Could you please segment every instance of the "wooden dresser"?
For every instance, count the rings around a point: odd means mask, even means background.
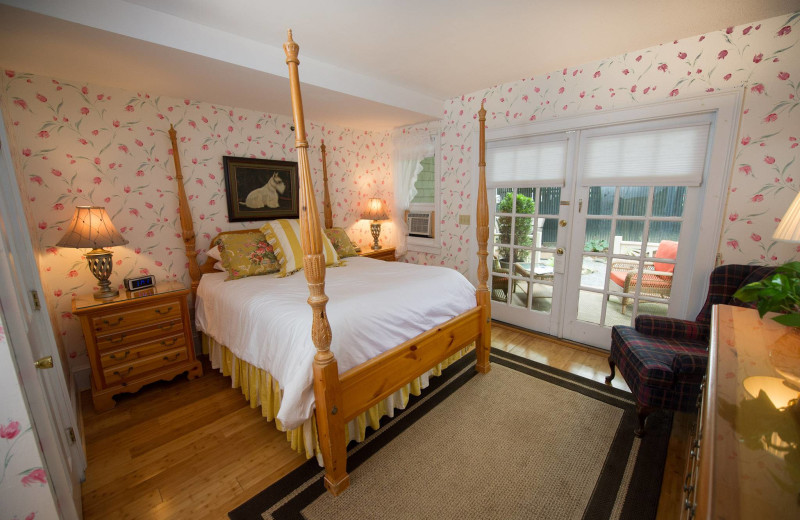
[[[390,248],[385,248],[377,250],[366,250],[359,253],[359,256],[373,258],[386,261],[396,261],[395,254],[396,248],[392,247]]]
[[[800,519],[800,414],[785,408],[787,401],[800,395],[796,387],[787,386],[785,381],[800,380],[800,331],[781,325],[767,317],[762,321],[755,310],[719,304],[713,310],[708,372],[699,409],[697,427],[692,440],[685,479],[683,518],[712,519]]]
[[[189,290],[183,284],[175,282],[159,283],[153,288],[133,292],[121,291],[119,296],[109,300],[95,300],[92,294],[76,297],[72,301],[73,313],[80,318],[92,370],[92,396],[95,409],[100,412],[110,410],[115,406],[114,395],[129,392],[137,392],[143,385],[160,380],[168,380],[186,371],[190,380],[202,375],[201,363],[196,360],[191,332],[187,300]]]

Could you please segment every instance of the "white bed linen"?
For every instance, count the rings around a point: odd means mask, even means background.
[[[285,278],[269,275],[224,281],[228,273],[203,274],[197,293],[196,322],[198,328],[228,348],[241,360],[267,371],[280,382],[283,392],[282,403],[277,417],[287,429],[293,429],[310,417],[314,407],[313,378],[313,359],[316,351],[311,338],[311,309],[307,302],[308,290],[305,274],[301,271]],[[350,257],[345,266],[327,269],[325,291],[329,298],[327,313],[332,333],[331,347],[342,373],[466,311],[475,306],[475,289],[465,277],[453,269],[355,257]]]

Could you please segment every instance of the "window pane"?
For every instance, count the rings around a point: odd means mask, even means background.
[[[539,189],[539,215],[558,215],[560,210],[560,197],[561,187],[545,187]]]
[[[634,187],[620,187],[620,196],[618,214],[625,216],[645,216],[649,188],[645,186],[638,186]]]
[[[558,234],[558,219],[554,218],[548,218],[544,219],[538,219],[541,224],[540,233],[537,244],[539,247],[555,248]]]
[[[495,216],[495,243],[510,244],[511,238],[511,227],[512,217],[504,216]]]
[[[579,320],[599,325],[600,321],[604,295],[599,293],[581,290],[579,295],[578,318]]]
[[[649,256],[657,256],[661,258],[669,258],[674,259],[676,252],[670,249],[666,243],[662,248],[662,252],[658,252],[661,242],[665,240],[675,242],[679,241],[681,226],[681,222],[651,221],[648,237],[648,248]]]
[[[667,187],[654,187],[654,193],[652,215],[656,217],[679,217],[683,215],[686,196],[686,187],[680,186],[671,186]]]
[[[594,186],[589,188],[589,200],[587,204],[587,215],[611,215],[613,208],[615,189],[614,187],[600,187]]]
[[[496,207],[495,209],[496,213],[511,213],[513,209],[511,203],[513,200],[513,190],[510,188],[496,188]],[[508,199],[505,203],[503,202]]]
[[[607,250],[610,245],[610,237],[612,221],[609,219],[586,219],[585,243],[584,248],[585,251],[600,252]],[[615,250],[614,253],[620,253]]]
[[[644,220],[618,220],[616,223],[613,251],[616,254],[624,254],[634,256],[642,256],[642,243],[644,224]]]
[[[607,261],[606,257],[584,256],[582,261],[581,280],[581,286],[586,287],[590,287],[600,289],[604,288],[606,273]]]
[[[515,211],[518,214],[533,214],[535,211],[535,205],[534,203],[536,199],[535,188],[517,188],[517,205]]]
[[[514,217],[514,245],[530,246],[533,245],[535,237],[535,229],[534,224],[536,219],[529,217]]]
[[[411,203],[429,203],[431,204],[435,202],[435,161],[433,155],[420,161],[423,169],[419,174],[415,183],[415,187],[417,192]]]

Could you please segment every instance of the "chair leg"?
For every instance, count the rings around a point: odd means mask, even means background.
[[[605,378],[605,383],[609,385],[614,378],[615,376],[615,364],[611,358],[611,357],[608,358],[608,362],[610,369],[610,375]]]
[[[634,435],[639,438],[642,438],[645,434],[645,422],[648,415],[653,412],[653,408],[645,407],[637,403],[636,408],[637,415],[638,419],[638,427],[634,431]]]

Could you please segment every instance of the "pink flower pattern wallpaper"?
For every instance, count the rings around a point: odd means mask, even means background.
[[[290,115],[267,114],[188,99],[177,99],[34,75],[6,69],[0,79],[0,94],[22,188],[49,303],[57,317],[73,369],[88,366],[82,336],[69,304],[73,294],[90,292],[96,284],[80,251],[54,247],[77,204],[106,205],[114,222],[130,243],[114,249],[114,282],[119,284],[124,276],[154,274],[158,279],[189,281],[180,233],[173,166],[166,130],[172,122],[178,132],[183,171],[201,253],[217,231],[256,226],[227,223],[222,160],[223,155],[293,160],[295,154]],[[440,255],[409,252],[407,262],[449,266],[467,274],[470,265],[469,246],[474,239],[474,228],[458,226],[457,214],[473,213],[473,146],[477,109],[485,99],[490,128],[642,105],[737,88],[746,93],[719,251],[725,263],[782,263],[798,257],[798,245],[772,242],[771,233],[800,186],[797,157],[800,132],[800,49],[799,12],[666,43],[657,46],[500,85],[445,101],[440,122],[441,160]],[[323,138],[328,146],[328,167],[335,225],[343,227],[363,248],[371,242],[367,222],[358,220],[365,200],[376,195],[392,206],[391,143],[390,134],[331,127],[309,121],[310,157],[318,198],[322,191],[320,143]],[[406,133],[425,132],[426,124],[406,129]],[[391,236],[391,226],[384,226],[383,241]]]
[[[33,520],[57,519],[58,517],[48,484],[48,477],[42,466],[42,458],[36,446],[36,440],[23,396],[5,332],[4,321],[0,319],[0,393],[3,397],[0,407],[0,500],[3,518]]]
[[[23,201],[27,203],[48,300],[57,318],[72,368],[89,366],[78,319],[71,314],[71,295],[92,292],[98,281],[89,272],[82,250],[55,247],[78,204],[105,206],[115,226],[130,243],[113,249],[112,284],[121,284],[124,277],[152,274],[158,279],[190,282],[182,239],[172,150],[167,131],[171,122],[177,130],[186,193],[192,208],[198,251],[204,252],[214,235],[224,230],[260,227],[261,222],[228,223],[222,157],[226,155],[282,160],[297,160],[291,117],[218,106],[192,100],[170,99],[147,93],[135,93],[72,81],[63,81],[5,69],[1,82],[7,124],[11,123],[12,143],[16,143],[15,160]],[[363,205],[369,198],[391,192],[389,134],[329,127],[308,121],[309,156],[318,204],[322,208],[323,186],[320,142],[325,141],[334,225],[345,228],[351,238],[364,247],[372,241],[368,222],[359,221]]]
[[[474,201],[470,200],[474,158],[473,144],[478,110],[483,99],[487,110],[487,128],[494,128],[660,102],[736,88],[745,91],[739,139],[736,149],[719,251],[725,263],[780,264],[800,257],[798,245],[776,242],[771,239],[772,232],[800,188],[800,167],[798,142],[800,129],[800,12],[676,41],[594,62],[504,84],[446,101],[442,121],[441,221],[443,246],[441,255],[409,253],[408,260],[416,263],[452,266],[466,273],[470,266],[466,243],[474,240],[474,228],[459,228],[457,215],[466,207],[474,215]]]

